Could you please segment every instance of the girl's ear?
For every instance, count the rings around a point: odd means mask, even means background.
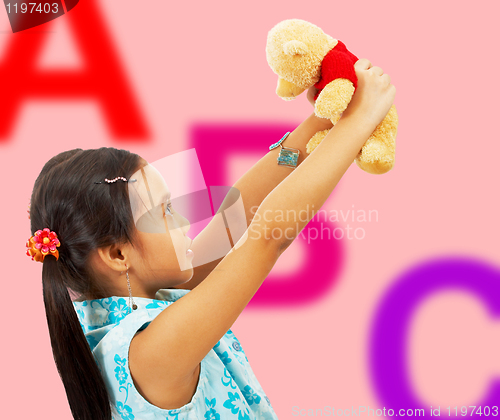
[[[108,267],[112,270],[122,272],[127,270],[127,267],[130,267],[129,259],[129,248],[128,244],[115,244],[110,246],[99,248],[97,249],[97,253],[102,262]]]

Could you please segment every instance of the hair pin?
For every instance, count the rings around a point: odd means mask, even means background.
[[[59,257],[59,253],[57,249],[60,245],[60,242],[56,233],[47,228],[36,231],[34,235],[30,237],[26,244],[27,249],[26,254],[33,260],[39,262],[43,262],[46,255],[52,255],[56,257],[57,261]]]
[[[107,183],[109,184],[114,183],[120,180],[126,182],[135,182],[138,180],[134,179],[130,179],[128,180],[124,177],[117,177],[113,179],[105,179],[104,182],[95,182],[95,184],[100,184]]]

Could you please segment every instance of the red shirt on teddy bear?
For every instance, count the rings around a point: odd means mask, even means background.
[[[358,58],[347,50],[346,46],[339,39],[337,45],[331,50],[327,54],[324,58],[321,65],[321,78],[314,86],[319,90],[314,97],[314,102],[324,87],[332,81],[339,78],[344,78],[350,80],[353,84],[356,91],[357,85],[357,77],[354,69],[354,65]]]

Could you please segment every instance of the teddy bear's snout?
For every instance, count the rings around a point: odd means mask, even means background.
[[[305,89],[298,86],[280,77],[278,79],[278,83],[276,91],[276,94],[280,97],[286,100],[292,100],[303,92]]]

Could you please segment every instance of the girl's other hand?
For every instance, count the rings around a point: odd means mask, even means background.
[[[342,115],[343,118],[349,115],[355,115],[367,123],[374,124],[375,127],[382,121],[389,111],[394,101],[396,91],[395,87],[391,84],[389,75],[383,73],[383,70],[379,67],[373,67],[371,63],[368,59],[360,59],[354,65],[356,73],[358,79],[357,88],[347,108]]]

